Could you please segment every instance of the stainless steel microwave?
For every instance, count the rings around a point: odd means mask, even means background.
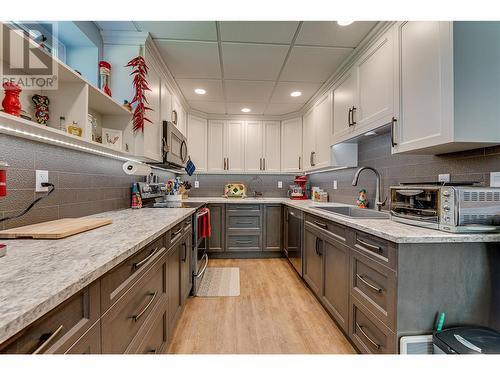
[[[394,221],[457,233],[490,232],[500,232],[500,188],[490,187],[460,186],[408,185],[391,187],[391,200],[390,207],[391,217]]]
[[[173,123],[169,121],[163,121],[162,149],[163,165],[166,167],[171,167],[184,168],[188,157],[187,139]]]

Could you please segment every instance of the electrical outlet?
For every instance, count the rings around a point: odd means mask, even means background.
[[[197,190],[199,187],[199,182],[197,179],[194,183],[194,186]]]
[[[282,181],[278,181],[278,187],[280,190],[283,186]]]
[[[38,192],[46,192],[48,191],[48,187],[43,187],[41,184],[45,182],[48,182],[48,171],[46,170],[36,170],[36,184],[35,191]]]
[[[490,175],[490,186],[493,187],[500,187],[500,172],[491,172]]]
[[[438,176],[438,180],[439,182],[443,182],[445,183],[450,182],[450,174],[439,174]]]
[[[333,183],[333,188],[334,190],[338,189],[338,185],[337,180],[334,180]]]

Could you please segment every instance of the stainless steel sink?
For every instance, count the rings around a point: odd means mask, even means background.
[[[329,212],[330,213],[346,216],[347,217],[364,219],[389,219],[390,217],[388,213],[376,211],[371,209],[363,209],[355,207],[343,206],[334,207],[328,206],[313,206],[313,208]]]

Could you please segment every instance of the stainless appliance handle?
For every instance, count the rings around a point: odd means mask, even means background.
[[[199,273],[195,274],[194,277],[198,278],[202,276],[206,270],[207,268],[209,259],[207,254],[205,253],[202,258],[202,259],[205,258],[205,263],[202,269]]]
[[[32,352],[32,354],[40,354],[44,349],[48,347],[53,340],[57,337],[62,330],[63,329],[63,325],[60,325],[41,345]]]
[[[358,274],[356,274],[356,277],[360,280],[366,285],[372,289],[380,293],[382,293],[383,289],[372,284],[365,280],[364,277]]]
[[[187,151],[187,145],[186,141],[183,140],[181,144],[180,154],[182,162],[186,162],[187,158],[188,149]]]
[[[134,263],[133,264],[133,268],[136,269],[140,268],[142,266],[146,263],[155,255],[159,248],[160,247],[156,247],[148,256],[141,261]],[[162,248],[162,250],[164,249],[166,248]]]
[[[377,343],[367,335],[363,329],[363,326],[362,326],[357,323],[356,322],[356,326],[366,339],[374,346],[378,349],[382,348],[381,347],[381,345]]]
[[[359,239],[356,239],[356,241],[360,243],[362,245],[367,248],[378,252],[382,252],[382,248],[380,246],[374,245]]]
[[[156,290],[154,293],[150,293],[147,295],[151,296],[151,298],[150,300],[142,310],[137,314],[132,316],[131,319],[135,320],[134,321],[136,323],[147,310],[151,305],[155,299],[158,293]]]

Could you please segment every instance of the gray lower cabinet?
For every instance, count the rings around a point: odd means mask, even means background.
[[[224,252],[225,228],[225,204],[209,204],[208,206],[210,210],[211,233],[211,237],[208,241],[208,252]]]
[[[263,245],[263,251],[281,251],[282,249],[283,228],[282,221],[282,209],[281,204],[274,205],[268,204],[264,206],[264,223],[263,234],[264,238]]]
[[[180,250],[181,286],[180,284],[182,304],[184,304],[188,297],[191,291],[193,285],[192,284],[193,280],[192,275],[192,259],[191,255],[192,241],[191,231],[185,235],[181,242],[180,246]]]
[[[262,251],[262,206],[258,204],[232,203],[228,203],[225,208],[226,216],[225,235],[226,233],[225,244],[225,251],[230,252],[258,252]]]
[[[320,297],[322,292],[323,266],[323,260],[320,247],[320,232],[306,221],[304,232],[304,254],[303,277],[312,291],[316,294],[317,297]]]
[[[167,262],[167,272],[168,304],[168,324],[169,332],[173,332],[174,327],[177,320],[180,315],[182,306],[181,279],[181,269],[180,265],[181,259],[181,245],[178,243],[169,251]]]
[[[98,321],[73,345],[64,353],[67,354],[101,354],[101,338],[100,321]]]

